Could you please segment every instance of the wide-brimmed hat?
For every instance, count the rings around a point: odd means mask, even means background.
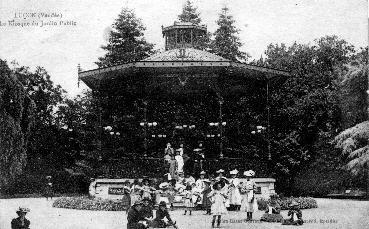
[[[16,212],[17,214],[22,213],[26,213],[30,212],[30,209],[25,207],[19,207],[17,211]]]
[[[145,197],[140,201],[144,202],[142,201],[147,201],[151,202],[151,199],[149,197]]]
[[[142,205],[142,201],[138,200],[136,200],[133,204],[132,206]]]
[[[124,183],[125,184],[129,184],[132,183],[128,180],[125,180]]]
[[[204,179],[203,182],[210,183],[212,182],[208,179]]]
[[[159,204],[159,207],[167,207],[167,203],[165,201],[161,201]]]
[[[224,173],[224,170],[222,169],[220,169],[215,172],[217,173]]]
[[[255,172],[252,170],[247,170],[249,171],[245,171],[244,174],[246,176],[250,176],[251,177],[255,175]]]
[[[221,180],[216,182],[213,184],[213,189],[216,189],[217,185],[220,184],[222,189],[225,185],[225,184],[226,183]]]
[[[159,188],[164,189],[169,187],[169,183],[168,182],[164,182],[160,184],[159,187]]]
[[[231,175],[235,175],[238,174],[239,171],[236,169],[235,169],[231,171],[230,172]]]
[[[201,175],[205,175],[207,173],[205,171],[201,171],[200,174]]]
[[[289,205],[289,207],[298,206],[300,205],[295,201],[293,200]]]
[[[279,198],[279,195],[275,193],[274,193],[270,194],[270,196],[271,200],[272,198],[276,199],[274,198]]]
[[[50,175],[46,176],[46,179],[51,179],[52,177],[53,176],[48,176]]]
[[[143,178],[142,181],[142,183],[149,182],[151,181],[147,178]]]

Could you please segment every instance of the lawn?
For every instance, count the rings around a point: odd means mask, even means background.
[[[91,211],[64,209],[52,208],[52,202],[45,199],[37,198],[30,198],[26,199],[0,199],[0,227],[5,229],[10,228],[10,220],[16,216],[15,210],[20,206],[30,207],[31,211],[27,216],[30,220],[32,229],[85,229],[89,228],[94,229],[118,229],[126,228],[126,212],[113,212]],[[319,208],[314,209],[303,210],[303,218],[308,222],[297,228],[340,228],[344,229],[355,228],[369,228],[369,201],[344,200],[322,199],[317,199]],[[258,229],[265,228],[295,228],[292,226],[283,226],[277,223],[245,222],[246,214],[238,212],[232,213],[224,216],[224,223],[222,223],[221,228],[254,228]],[[191,228],[195,229],[210,228],[211,220],[211,216],[206,216],[200,211],[194,212],[192,216],[183,216],[183,210],[176,210],[171,212],[172,218],[176,220],[179,228]],[[259,219],[263,212],[255,212],[254,218]],[[286,217],[286,211],[282,211],[282,215]]]

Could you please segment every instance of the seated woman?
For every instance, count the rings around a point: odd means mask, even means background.
[[[14,229],[29,229],[30,223],[31,222],[27,219],[25,217],[28,212],[30,212],[30,210],[28,208],[20,207],[19,208],[16,212],[18,216],[18,218],[14,218],[11,222],[11,228]]]
[[[149,179],[145,179],[147,178],[143,179],[142,184],[143,184],[142,187],[142,199],[146,198],[151,199],[152,199],[152,195],[155,193],[156,189],[150,185],[150,183]]]
[[[142,203],[141,201],[136,201],[129,209],[127,213],[127,229],[144,229],[147,227],[146,224],[145,220],[142,214],[141,215]]]
[[[150,198],[146,197],[142,199],[142,207],[140,211],[140,212],[142,216],[145,220],[150,220],[153,216],[153,207],[151,202],[152,202]]]
[[[260,221],[271,222],[282,222],[283,220],[283,218],[281,214],[280,215],[281,208],[279,204],[277,202],[277,195],[272,195],[268,204],[266,212],[262,216],[260,220]]]
[[[302,225],[303,223],[302,217],[302,213],[299,207],[299,205],[296,201],[292,201],[292,202],[289,206],[288,216],[290,217],[289,219],[285,219],[282,221],[282,225]]]
[[[138,179],[135,179],[132,185],[131,186],[131,192],[130,197],[131,201],[131,205],[137,201],[141,200],[142,198],[141,199],[141,195],[143,188],[142,190],[142,186]]]
[[[157,228],[165,228],[168,226],[172,226],[177,229],[176,222],[173,222],[168,212],[166,202],[162,201],[159,204],[159,208],[156,212],[156,216],[154,220],[151,223],[150,227]],[[168,221],[166,222],[165,223],[164,218],[167,218]]]

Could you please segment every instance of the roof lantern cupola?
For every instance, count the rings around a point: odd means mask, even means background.
[[[165,50],[168,50],[180,48],[189,48],[204,49],[207,35],[207,27],[204,25],[196,25],[190,22],[174,22],[174,24],[170,26],[166,27],[162,27],[162,33],[165,38]]]

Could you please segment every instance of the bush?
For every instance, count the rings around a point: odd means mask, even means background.
[[[35,173],[36,174],[25,173],[17,177],[16,180],[5,187],[1,191],[1,196],[14,196],[14,198],[18,196],[35,195],[33,196],[40,197],[44,196],[47,180],[45,179],[46,175],[51,175],[52,177],[53,189],[54,193],[61,193],[59,194],[68,193],[88,193],[89,182],[89,178],[80,175],[78,176],[70,176],[67,172],[63,171],[53,171],[47,174]]]
[[[125,205],[121,200],[107,200],[98,198],[80,197],[63,197],[54,201],[53,206],[53,207],[60,208],[76,209],[81,210],[106,211],[125,211],[129,206]]]
[[[282,210],[287,210],[289,209],[289,205],[294,199],[299,205],[300,209],[304,209],[317,208],[318,206],[316,200],[310,197],[286,197],[284,198],[280,198],[276,199],[276,201],[280,206]],[[258,209],[263,211],[266,210],[267,210],[267,206],[270,200],[260,199],[257,200],[258,205]]]

